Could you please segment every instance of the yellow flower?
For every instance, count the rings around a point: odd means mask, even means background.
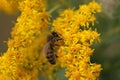
[[[37,78],[38,73],[38,69],[41,65],[42,66],[39,62],[40,62],[40,57],[39,55],[40,53],[38,48],[42,49],[44,42],[45,44],[45,38],[48,24],[48,20],[49,16],[45,10],[45,0],[32,0],[34,1],[28,0],[23,0],[19,3],[18,7],[21,12],[21,15],[18,17],[17,22],[14,27],[11,34],[12,34],[11,39],[9,39],[8,44],[8,49],[6,53],[4,53],[4,55],[0,57],[1,66],[0,67],[0,78],[4,79],[5,80],[38,80],[38,76]],[[13,6],[15,4],[9,4]],[[13,2],[15,1],[10,1]],[[16,1],[15,2],[17,5]],[[9,2],[8,0],[7,2]]]
[[[77,10],[72,10],[70,9],[66,10],[62,13],[61,13],[60,17],[59,17],[53,22],[54,30],[60,34],[63,39],[65,43],[61,48],[59,51],[58,56],[59,54],[59,62],[60,62],[62,67],[66,68],[66,78],[67,76],[69,80],[96,80],[98,77],[101,70],[101,69],[100,65],[95,64],[90,62],[90,57],[92,54],[94,50],[90,48],[90,47],[96,39],[98,42],[100,34],[95,30],[93,30],[89,27],[89,23],[90,24],[94,25],[94,21],[96,20],[95,15],[96,12],[100,12],[100,8],[101,9],[99,4],[93,1],[87,5],[83,5]],[[92,65],[93,64],[95,65]]]
[[[18,9],[19,3],[20,2],[23,0],[0,0],[0,9],[4,10],[6,13],[11,14],[15,13]]]
[[[95,30],[91,29],[89,25],[92,24],[93,27],[96,19],[95,14],[96,13],[101,11],[101,9],[100,4],[96,3],[95,1],[91,2],[87,5],[83,5],[79,7],[80,8],[76,10],[68,9],[61,13],[59,17],[52,23],[53,27],[53,31],[57,32],[63,40],[63,41],[57,42],[62,45],[58,51],[58,55],[57,64],[53,66],[47,60],[42,53],[42,48],[44,47],[48,33],[49,17],[48,13],[46,11],[46,0],[14,0],[16,1],[10,0],[1,0],[0,3],[0,8],[10,13],[11,13],[17,10],[20,10],[21,14],[17,19],[17,22],[12,30],[11,34],[11,38],[8,41],[8,49],[0,58],[0,64],[1,62],[0,69],[0,80],[38,80],[38,75],[39,73],[43,75],[48,77],[50,80],[54,80],[56,75],[57,70],[64,68],[66,69],[65,76],[70,80],[96,80],[99,76],[99,74],[101,70],[101,65],[93,63],[90,62],[90,57],[93,53],[94,49],[91,48],[91,46],[95,41],[99,41],[99,38],[100,34]]]

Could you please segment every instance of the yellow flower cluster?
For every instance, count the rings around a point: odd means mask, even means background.
[[[1,56],[0,57],[0,80],[38,80],[38,74],[43,74],[49,78],[51,80],[56,80],[55,78],[57,70],[61,69],[61,67],[66,69],[66,77],[70,80],[96,80],[99,76],[99,74],[101,70],[101,65],[93,63],[90,62],[90,57],[92,54],[94,50],[90,48],[92,44],[96,41],[99,41],[99,37],[100,35],[97,31],[90,28],[90,25],[94,26],[94,23],[96,19],[95,17],[95,13],[100,12],[101,12],[101,8],[99,4],[94,1],[89,3],[88,5],[84,5],[80,6],[78,10],[67,9],[62,13],[60,15],[52,24],[53,26],[53,31],[57,32],[59,35],[64,41],[64,42],[58,51],[58,59],[56,65],[51,65],[43,55],[42,52],[43,47],[46,43],[46,38],[48,34],[49,16],[47,12],[46,11],[46,0],[0,0],[0,9],[2,9],[10,13],[14,12],[16,9],[20,10],[21,14],[17,19],[17,22],[14,27],[11,34],[11,38],[8,41],[8,50]]]
[[[44,36],[48,25],[48,20],[49,16],[45,10],[45,0],[25,0],[21,2],[20,1],[18,7],[21,12],[21,15],[18,17],[17,22],[15,25],[11,34],[12,35],[8,42],[8,48],[7,52],[3,54],[0,58],[0,80],[38,80],[38,76],[37,78],[38,72],[38,68],[39,68],[41,64],[40,65],[39,55],[38,48],[40,48],[40,50],[43,46],[45,38]]]
[[[100,12],[101,10],[100,4],[99,4],[94,1],[92,3],[91,1],[88,5],[84,5],[80,6],[78,10],[74,10],[68,9],[61,13],[60,17],[59,17],[55,20],[54,20],[53,24],[54,28],[53,29],[59,34],[60,34],[63,39],[65,43],[61,48],[59,51],[58,56],[59,62],[60,62],[62,67],[66,69],[66,78],[67,76],[69,80],[96,80],[99,76],[99,74],[101,70],[101,65],[93,63],[90,62],[90,57],[92,54],[94,50],[89,47],[96,41],[94,40],[99,41],[99,38],[100,34],[98,34],[96,30],[92,30],[90,27],[90,23],[93,26],[96,19],[95,17],[95,13]]]
[[[11,14],[12,14],[18,10],[18,6],[20,1],[23,1],[21,0],[0,0],[0,9],[4,10],[6,13]]]

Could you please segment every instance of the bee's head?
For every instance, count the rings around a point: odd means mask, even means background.
[[[52,34],[54,37],[55,38],[57,39],[55,40],[62,40],[62,39],[58,34],[57,32],[53,31]]]
[[[52,35],[55,37],[59,37],[59,35],[54,31],[53,30]]]
[[[60,38],[58,34],[54,31],[53,32],[52,31],[50,35],[48,35],[47,40],[47,42],[52,41],[54,39],[59,39]]]

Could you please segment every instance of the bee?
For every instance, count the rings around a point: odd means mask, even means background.
[[[52,64],[54,64],[52,65],[56,64],[56,58],[58,57],[57,54],[56,55],[58,48],[59,50],[60,45],[59,41],[63,39],[54,31],[52,32],[50,32],[52,33],[47,36],[47,39],[44,52],[45,52],[47,60]]]

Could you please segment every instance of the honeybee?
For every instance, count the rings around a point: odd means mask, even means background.
[[[54,31],[52,32],[50,32],[52,33],[48,35],[47,38],[46,44],[44,50],[44,51],[46,55],[47,60],[52,64],[54,64],[52,65],[56,64],[56,58],[58,57],[57,54],[56,55],[58,48],[59,50],[60,45],[59,41],[63,39]]]

